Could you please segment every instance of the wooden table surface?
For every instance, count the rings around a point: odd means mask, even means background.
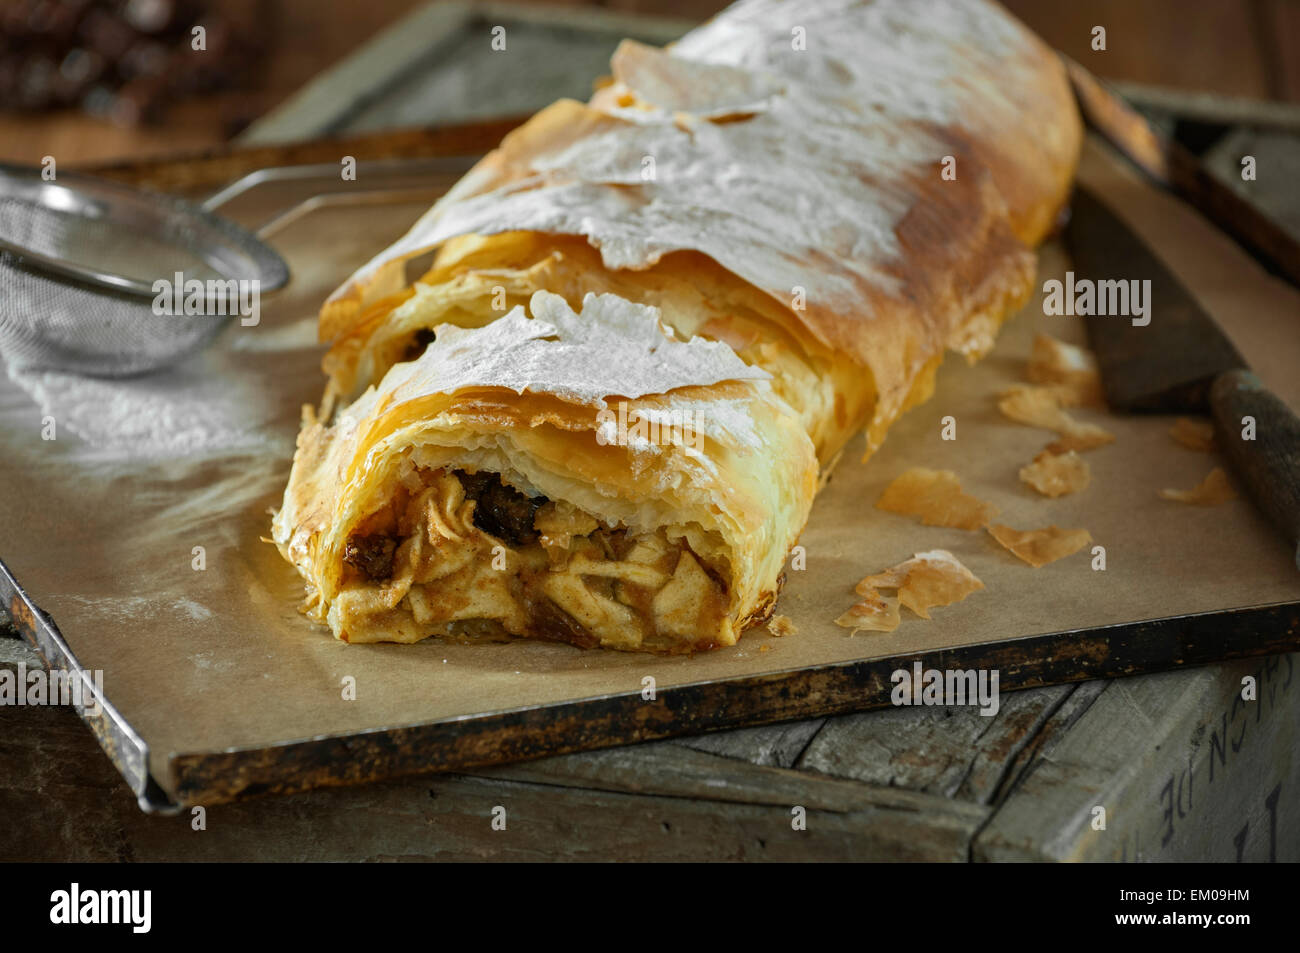
[[[1129,81],[1186,93],[1200,91],[1245,98],[1300,103],[1300,0],[1197,0],[1193,11],[1184,0],[1084,0],[1068,3],[1037,0],[1004,0],[1004,5],[1053,45],[1107,79]],[[256,0],[263,9],[270,51],[254,88],[209,95],[183,102],[168,112],[161,125],[125,128],[69,111],[37,116],[4,112],[0,103],[0,159],[33,163],[50,154],[70,163],[88,163],[207,148],[227,141],[253,120],[284,102],[300,86],[421,6],[427,0]],[[581,15],[584,11],[701,20],[726,6],[726,0],[515,0],[537,10]],[[1091,30],[1104,24],[1108,35],[1107,51],[1095,55],[1091,49]],[[247,6],[250,0],[216,0],[214,7]]]
[[[434,775],[186,811],[175,817],[147,816],[73,711],[55,707],[8,708],[0,741],[0,860],[142,861],[641,860],[1300,860],[1300,776],[1298,656],[1289,655],[1147,676],[1041,688],[1006,694],[996,717],[984,718],[971,708],[899,709],[793,722],[526,762],[455,775]],[[0,668],[39,665],[39,658],[17,639],[0,639]],[[1261,686],[1257,702],[1239,701],[1243,677]],[[1095,829],[1100,808],[1107,827]]]
[[[201,815],[147,816],[73,711],[50,707],[6,707],[0,742],[0,860],[543,860],[721,860],[1300,859],[1300,695],[1294,654],[1118,680],[1045,687],[1004,695],[998,715],[987,719],[970,708],[912,708],[815,719],[552,758],[454,775],[434,775],[209,808]],[[1206,158],[1230,173],[1243,149],[1267,157],[1269,168],[1295,168],[1300,151],[1294,132],[1240,130]],[[0,669],[41,664],[25,643],[0,635]],[[1253,93],[1278,79],[1251,61],[1228,91]],[[1279,179],[1270,205],[1300,231],[1292,186]],[[1226,46],[1232,46],[1233,11],[1244,5],[1212,2]],[[404,11],[403,0],[371,0],[373,9]],[[1255,699],[1242,699],[1243,679],[1254,679]],[[1122,18],[1129,4],[1095,4]],[[1288,4],[1252,4],[1285,14]],[[105,153],[136,148],[124,139]],[[5,149],[31,149],[2,136]],[[1075,11],[1067,19],[1075,25],[1091,18]],[[1151,67],[1134,61],[1130,73]]]

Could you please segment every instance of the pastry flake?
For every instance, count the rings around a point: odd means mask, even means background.
[[[899,599],[886,597],[874,590],[866,590],[858,593],[863,597],[835,620],[836,624],[854,631],[869,631],[890,632],[897,628],[900,623]]]
[[[1060,454],[1072,451],[1082,452],[1114,442],[1114,435],[1101,426],[1077,420],[1062,409],[1060,396],[1053,386],[1017,385],[1001,393],[998,403],[999,410],[1009,419],[1029,426],[1056,431],[1059,438],[1046,446],[1050,452]]]
[[[1236,498],[1237,494],[1229,481],[1225,472],[1216,466],[1197,486],[1188,490],[1162,489],[1158,492],[1161,498],[1187,504],[1207,506],[1219,505]]]
[[[767,622],[766,627],[769,633],[775,637],[781,638],[796,634],[798,630],[794,623],[789,617],[782,614],[776,614]]]
[[[1019,475],[1021,480],[1041,494],[1053,498],[1082,491],[1090,485],[1091,473],[1088,463],[1072,449],[1059,454],[1046,449],[1037,455],[1032,463],[1020,468]]]
[[[924,525],[949,527],[967,530],[979,530],[998,514],[996,507],[964,492],[955,473],[947,470],[934,470],[926,468],[912,468],[895,478],[882,493],[875,506],[881,510],[919,518]]]
[[[1077,552],[1093,540],[1090,534],[1086,529],[1063,529],[1054,525],[1038,530],[1020,531],[1004,525],[996,524],[987,528],[989,532],[1000,544],[1029,565],[1038,568]]]
[[[983,583],[951,553],[945,550],[935,550],[916,554],[911,558],[895,566],[864,578],[854,588],[868,606],[881,600],[878,589],[896,589],[899,603],[910,609],[921,618],[930,619],[929,609],[948,605],[961,601],[974,592],[984,588]]]
[[[1061,406],[1093,405],[1098,406],[1103,404],[1101,379],[1095,356],[1085,348],[1067,343],[1040,332],[1035,338],[1025,372],[1030,382],[1041,385],[1049,385]]]
[[[1188,449],[1203,452],[1212,452],[1216,447],[1213,424],[1210,420],[1184,417],[1178,417],[1170,427],[1169,434],[1176,442]]]

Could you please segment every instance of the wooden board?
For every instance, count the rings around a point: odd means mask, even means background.
[[[1300,723],[1300,696],[1294,677],[1299,655],[1018,692],[968,747],[952,743],[965,710],[936,708],[845,715],[565,756],[477,771],[266,798],[166,816],[141,814],[132,793],[72,712],[52,707],[8,710],[0,746],[0,809],[13,821],[0,829],[0,860],[408,861],[415,860],[976,860],[1300,860],[1300,800],[1297,796],[1295,724]],[[39,664],[38,656],[16,639],[0,639],[0,668]],[[1230,700],[1250,673],[1263,678],[1262,708]],[[1093,831],[1091,808],[1101,802],[1108,810],[1108,832]],[[791,809],[807,811],[807,830],[793,830]],[[506,830],[492,828],[493,808],[506,809]],[[1135,698],[1148,716],[1134,719]]]
[[[110,706],[94,724],[107,749],[148,805],[204,803],[431,770],[455,770],[501,761],[888,704],[892,672],[917,660],[936,667],[1000,671],[1002,691],[1285,650],[1297,642],[1296,580],[1270,553],[1284,549],[1243,500],[1224,509],[1228,517],[1158,503],[1152,478],[1190,485],[1206,463],[1167,443],[1160,421],[1110,421],[1123,445],[1144,447],[1144,456],[1102,451],[1092,457],[1104,493],[1051,503],[1051,520],[1091,526],[1128,568],[1108,575],[1090,572],[1087,559],[1034,572],[970,533],[917,528],[900,517],[876,516],[865,539],[855,514],[905,465],[947,465],[972,478],[971,487],[1025,521],[1042,509],[996,460],[1027,461],[1044,435],[1003,422],[985,403],[1011,380],[1036,325],[1026,316],[1008,326],[1001,349],[977,368],[946,367],[935,401],[905,418],[869,468],[841,468],[821,500],[805,538],[816,572],[793,574],[780,610],[797,618],[800,636],[761,647],[755,632],[736,649],[684,661],[601,655],[594,680],[565,648],[533,645],[380,647],[338,656],[337,646],[291,613],[298,582],[257,535],[282,481],[287,452],[210,466],[169,465],[179,486],[206,487],[204,499],[223,500],[256,482],[231,523],[219,510],[192,510],[190,493],[172,500],[147,464],[115,469],[112,483],[98,488],[91,470],[52,499],[9,497],[10,528],[39,549],[4,555],[20,576],[4,581],[14,595],[25,574],[42,581],[37,592],[9,603],[20,626],[56,664],[107,669]],[[940,624],[906,626],[893,635],[853,639],[830,624],[838,598],[864,573],[936,544],[953,549],[986,579],[990,592],[944,611]],[[300,399],[264,398],[280,446],[293,439],[295,408],[320,387],[311,350],[292,355],[240,349],[241,374],[265,362]],[[37,487],[48,493],[69,469],[57,454],[79,450],[42,445],[22,426],[23,394],[5,397],[16,443],[8,465],[43,467]],[[327,225],[300,220],[305,252],[291,266],[314,270],[318,234],[347,234],[349,255],[369,254],[351,206],[339,206]],[[163,556],[171,539],[201,533],[226,539],[225,559],[203,578]],[[1192,546],[1214,545],[1247,575],[1197,575],[1203,583],[1190,588],[1177,554],[1190,538]],[[1273,325],[1243,326],[1245,349],[1268,379],[1287,355],[1270,345]],[[97,539],[91,553],[41,548],[50,531],[42,514],[58,509],[66,526]],[[296,286],[267,321],[303,328],[322,289]],[[344,670],[384,689],[377,706],[339,707],[336,681]],[[185,688],[189,717],[180,721],[160,695],[159,667]],[[951,412],[960,415],[967,441],[945,446],[937,437],[937,421]],[[137,484],[150,487],[150,509],[138,509],[131,490],[108,509],[96,500]],[[82,591],[66,591],[67,559],[104,554],[78,572]],[[248,692],[245,671],[260,671],[275,689],[268,702]],[[1208,295],[1246,287],[1201,267]],[[384,228],[400,231],[411,212],[375,209]],[[658,703],[646,705],[638,689],[647,670],[659,681]],[[1125,535],[1133,512],[1142,512],[1151,539]],[[154,619],[145,642],[132,615],[146,608]],[[120,576],[134,560],[138,579],[125,599]],[[157,606],[147,595],[156,584],[173,589]],[[217,494],[209,482],[214,476],[238,481]],[[1114,166],[1095,153],[1089,176]],[[1120,177],[1110,187],[1142,190],[1140,183]],[[1046,253],[1053,269],[1065,268],[1059,249]],[[150,517],[162,500],[170,517],[161,523]],[[174,614],[195,601],[204,616]],[[259,379],[235,376],[231,386],[256,386]],[[37,606],[53,611],[67,642]],[[1078,587],[1103,587],[1081,601]],[[130,531],[103,523],[129,518]],[[203,604],[224,606],[216,617]]]

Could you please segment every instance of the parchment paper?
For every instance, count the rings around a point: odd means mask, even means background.
[[[1069,266],[1059,245],[1048,244],[1041,255],[1040,294],[1006,327],[993,354],[973,368],[952,357],[941,370],[936,398],[907,414],[868,465],[860,464],[861,440],[851,446],[816,505],[804,536],[808,568],[791,572],[778,609],[796,623],[797,634],[777,640],[761,627],[750,631],[737,647],[691,658],[659,658],[535,643],[348,646],[297,614],[302,584],[264,537],[287,476],[301,404],[316,401],[323,384],[314,332],[315,309],[340,279],[406,228],[424,206],[326,208],[295,221],[272,239],[294,274],[289,290],[265,302],[258,327],[231,327],[212,352],[161,377],[88,389],[57,378],[0,383],[0,557],[58,627],[85,668],[103,670],[106,696],[149,745],[151,774],[170,792],[169,756],[403,725],[638,690],[648,674],[664,689],[681,684],[901,654],[1152,618],[1297,600],[1300,583],[1287,546],[1244,498],[1210,509],[1162,501],[1160,487],[1192,488],[1220,460],[1177,446],[1167,434],[1172,417],[1122,418],[1084,409],[1076,415],[1112,429],[1117,443],[1086,454],[1094,479],[1086,492],[1049,501],[1018,481],[1017,473],[1052,437],[1001,418],[993,395],[1020,379],[1035,331],[1083,344],[1082,319],[1042,316],[1041,285]],[[1152,243],[1214,313],[1264,380],[1294,406],[1300,406],[1300,295],[1266,273],[1189,208],[1146,185],[1101,146],[1089,144],[1081,176]],[[1020,528],[1085,526],[1107,551],[1107,570],[1093,571],[1087,550],[1035,571],[983,534],[927,527],[871,507],[885,484],[914,464],[955,470],[968,491],[1001,507],[1000,521]],[[934,547],[950,549],[983,580],[987,588],[923,621],[909,614],[892,634],[849,634],[831,621],[854,601],[850,588],[862,576]],[[958,421],[955,442],[939,437],[946,414]],[[52,411],[58,439],[42,440],[43,417]],[[343,700],[343,677],[356,678],[356,701]],[[203,547],[206,569],[194,569],[194,547]]]

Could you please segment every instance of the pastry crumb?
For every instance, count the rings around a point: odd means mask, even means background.
[[[867,591],[860,582],[858,592],[863,598],[835,619],[835,624],[852,630],[854,634],[859,631],[871,631],[892,632],[900,623],[901,619],[898,599],[884,597],[873,589]]]
[[[929,609],[961,601],[973,592],[984,588],[983,583],[953,555],[944,549],[917,554],[895,566],[864,578],[855,587],[855,592],[863,598],[835,620],[837,625],[855,630],[892,632],[900,623],[900,605],[905,606],[922,619],[930,619]],[[881,588],[897,590],[897,598],[884,597],[880,592]]]
[[[1090,485],[1091,475],[1088,463],[1073,450],[1057,453],[1046,450],[1037,455],[1032,462],[1019,470],[1019,479],[1043,495],[1054,498],[1084,490]]]
[[[1061,398],[1056,387],[1017,385],[1001,393],[998,403],[999,410],[1009,419],[1028,426],[1056,431],[1059,439],[1046,447],[1050,452],[1060,454],[1070,451],[1086,451],[1114,442],[1115,436],[1101,426],[1077,420],[1062,409]]]
[[[776,614],[767,623],[766,628],[771,635],[778,638],[796,634],[798,629],[789,617],[781,614]]]
[[[1223,470],[1216,466],[1200,484],[1189,490],[1163,489],[1158,492],[1162,498],[1187,504],[1209,506],[1221,504],[1238,497]]]
[[[1093,540],[1087,529],[1063,529],[1054,525],[1039,530],[1019,531],[1004,525],[994,525],[987,528],[991,536],[1018,558],[1032,566],[1038,568],[1077,552]]]
[[[906,471],[892,481],[883,492],[876,504],[876,508],[889,512],[918,517],[924,525],[950,527],[973,531],[981,528],[997,515],[997,508],[963,491],[959,479],[953,471],[915,467]]]
[[[1214,431],[1213,424],[1207,420],[1198,420],[1186,417],[1180,417],[1174,423],[1168,432],[1173,440],[1188,449],[1204,452],[1211,452],[1215,447]]]
[[[1088,349],[1067,343],[1040,332],[1035,338],[1025,374],[1032,383],[1049,386],[1062,406],[1092,405],[1100,407],[1103,403],[1101,380],[1095,356]]]

